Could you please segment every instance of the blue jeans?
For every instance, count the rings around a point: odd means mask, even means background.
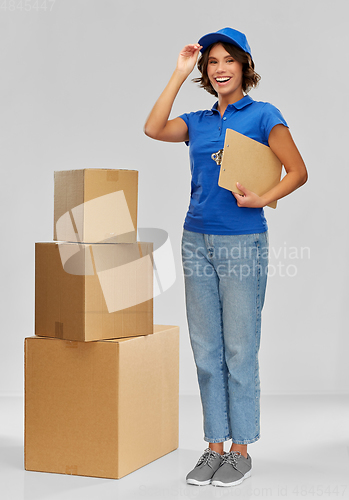
[[[182,255],[185,286],[187,316],[190,339],[196,365],[204,418],[204,440],[212,443],[223,442],[231,439],[236,444],[248,444],[257,441],[260,436],[260,388],[258,356],[261,330],[261,313],[264,301],[267,278],[268,260],[268,232],[242,235],[209,235],[183,230]]]

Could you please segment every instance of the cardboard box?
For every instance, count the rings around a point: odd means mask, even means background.
[[[153,334],[153,284],[152,243],[83,244],[49,242],[51,243],[36,243],[35,250],[35,335],[80,341],[87,341]]]
[[[97,242],[135,242],[137,238],[137,211],[138,189],[138,172],[133,170],[93,169],[82,169],[84,170],[58,171],[54,173],[54,240],[92,243]]]
[[[25,338],[25,470],[110,478],[120,478],[178,448],[179,337],[179,328],[175,326],[155,326],[153,335],[133,338],[88,343],[38,337]]]

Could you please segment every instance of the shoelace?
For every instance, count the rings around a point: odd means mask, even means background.
[[[221,467],[224,463],[227,463],[231,465],[236,469],[237,461],[241,456],[241,453],[237,451],[232,451],[234,452],[225,453],[222,457]]]
[[[215,452],[209,448],[207,448],[199,459],[196,465],[196,467],[202,464],[203,463],[207,464],[208,466],[212,468],[210,461],[214,459],[217,455],[220,455],[216,452]]]

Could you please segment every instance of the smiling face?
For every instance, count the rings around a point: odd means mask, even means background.
[[[226,50],[221,44],[217,44],[210,50],[207,67],[207,75],[213,88],[217,93],[219,97],[223,97],[233,101],[243,98],[242,85],[243,73],[242,69],[243,67],[242,63],[235,60]]]

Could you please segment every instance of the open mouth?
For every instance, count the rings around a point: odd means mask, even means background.
[[[231,78],[232,77],[218,77],[220,78],[216,78],[214,79],[218,82],[216,83],[224,83],[228,82]]]

